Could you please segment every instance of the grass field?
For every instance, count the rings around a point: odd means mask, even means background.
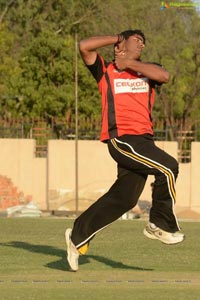
[[[186,235],[186,239],[182,244],[169,246],[156,241],[149,240],[143,236],[142,232],[145,222],[140,220],[119,220],[98,234],[91,243],[88,255],[80,257],[80,264],[79,271],[75,273],[70,271],[66,262],[66,248],[64,238],[65,228],[72,226],[73,220],[58,218],[24,219],[12,219],[0,218],[0,300],[28,300],[32,299],[43,300],[77,299],[108,300],[112,299],[139,300],[151,300],[155,299],[170,300],[195,300],[200,299],[200,240],[199,236],[200,222],[182,222],[181,225]]]

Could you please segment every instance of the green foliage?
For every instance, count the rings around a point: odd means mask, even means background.
[[[0,97],[1,101],[0,104],[1,111],[2,111],[5,105],[5,100],[3,100],[7,93],[7,89],[8,87],[7,85],[11,76],[16,72],[17,66],[16,62],[13,56],[13,34],[9,32],[5,25],[0,23],[0,46],[1,44],[0,51]]]
[[[156,121],[163,122],[173,128],[178,127],[190,129],[200,123],[200,106],[199,99],[200,89],[199,85],[200,79],[200,27],[199,16],[194,9],[179,10],[175,8],[160,10],[161,1],[131,0],[124,1],[116,0],[103,1],[99,0],[43,0],[39,1],[23,0],[0,0],[0,107],[1,115],[14,117],[25,116],[32,116],[36,117],[46,115],[71,118],[75,111],[74,91],[75,71],[75,32],[77,32],[79,40],[91,35],[104,34],[115,34],[129,28],[141,28],[145,33],[147,41],[143,56],[143,61],[154,61],[162,64],[171,73],[171,80],[158,91],[154,114]],[[100,115],[100,96],[94,80],[78,55],[78,78],[79,118]],[[98,50],[109,60],[113,58],[112,47]]]

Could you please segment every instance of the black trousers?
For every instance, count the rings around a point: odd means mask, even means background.
[[[150,221],[162,229],[169,232],[174,232],[180,230],[174,211],[174,207],[176,194],[175,189],[175,183],[178,173],[178,163],[174,158],[156,146],[151,135],[146,134],[144,135],[126,135],[109,140],[108,147],[110,154],[117,163],[118,167],[118,177],[108,192],[101,197],[75,220],[72,232],[72,240],[78,249],[89,241],[101,230],[117,219],[136,205],[144,187],[148,175],[155,175],[155,180],[152,195],[152,207],[150,211]]]

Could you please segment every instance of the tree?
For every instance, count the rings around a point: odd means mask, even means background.
[[[199,16],[195,10],[167,9],[163,11],[160,10],[161,1],[131,0],[122,1],[118,0],[103,1],[99,0],[43,0],[39,1],[25,0],[1,0],[0,7],[0,40],[1,44],[0,55],[1,64],[0,69],[0,106],[2,115],[19,116],[41,116],[46,115],[70,118],[74,115],[74,35],[77,31],[79,40],[88,36],[98,34],[116,34],[128,28],[139,28],[144,31],[147,38],[146,48],[142,57],[143,61],[149,61],[161,63],[171,73],[171,81],[157,92],[157,99],[154,110],[155,126],[169,129],[171,140],[176,139],[176,129],[189,130],[198,125],[200,121],[200,92],[199,88],[200,72],[200,46],[199,35],[200,29]],[[100,115],[100,97],[95,81],[84,66],[79,55],[78,63],[79,69],[79,114],[80,118]],[[112,46],[98,50],[108,60],[113,59]]]
[[[61,116],[65,114],[73,100],[73,53],[72,49],[74,42],[70,35],[66,40],[65,40],[55,33],[46,31],[47,32],[42,32],[35,38],[29,41],[23,51],[19,61],[20,73],[16,76],[12,78],[12,88],[10,92],[18,95],[18,104],[15,111],[16,115],[42,116],[46,113],[53,116]],[[12,107],[15,103],[10,103]]]
[[[18,72],[18,65],[15,59],[15,55],[13,50],[14,44],[14,35],[6,28],[6,24],[0,23],[0,45],[1,43],[0,52],[0,111],[2,116],[8,115],[10,113],[8,103],[9,102],[8,91],[9,82],[11,77]]]

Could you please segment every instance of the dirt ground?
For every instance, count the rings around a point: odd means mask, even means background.
[[[132,210],[128,212],[128,217],[124,216],[124,219],[130,219],[139,218],[144,219],[148,218],[150,209],[151,208],[151,204],[149,201],[145,201],[139,200],[138,204]],[[178,219],[200,221],[200,213],[193,211],[188,208],[176,208],[176,215]],[[59,214],[63,215],[64,214],[72,216],[76,209],[75,208],[74,201],[68,201],[65,205],[61,206],[58,210],[55,210],[55,215]],[[80,213],[86,210],[93,202],[85,199],[81,199],[79,202],[78,209],[79,213]]]
[[[182,209],[184,208],[181,208],[175,207],[175,212],[178,219],[186,219],[200,221],[200,213],[195,212],[188,208]],[[151,207],[151,203],[147,201],[143,201],[139,200],[138,204],[135,208],[134,206],[133,212],[137,214],[141,215],[141,217],[144,215],[148,215],[149,212]]]
[[[189,209],[187,210],[186,210],[179,212],[176,214],[178,218],[185,219],[195,220],[199,220],[200,222],[200,214]]]

